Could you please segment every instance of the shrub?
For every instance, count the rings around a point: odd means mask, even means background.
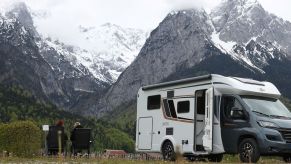
[[[134,152],[134,141],[125,133],[121,131],[114,128],[108,128],[110,129],[106,129],[106,133],[105,134],[106,138],[105,142],[107,142],[107,148],[114,149],[120,149],[124,150],[128,152]]]
[[[29,157],[34,155],[38,153],[41,147],[41,130],[33,123],[29,121],[16,121],[18,122],[14,122],[7,124],[1,124],[0,127],[0,151],[6,151],[20,157]]]

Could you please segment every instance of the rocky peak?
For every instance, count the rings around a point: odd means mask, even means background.
[[[242,25],[243,26],[249,26],[244,28],[249,28],[253,25],[255,24],[261,26],[259,25],[265,24],[266,20],[266,15],[268,15],[260,4],[255,0],[226,0],[228,1],[223,1],[220,5],[213,9],[210,15],[211,15],[212,21],[215,28],[217,32],[225,33],[230,30],[231,30],[232,25],[237,27],[238,26]],[[238,38],[242,38],[237,41],[245,43],[249,41],[249,35],[253,35],[251,34],[244,36]],[[226,41],[233,40],[231,41],[235,40],[234,37],[230,36],[225,36]],[[256,29],[251,29],[253,33],[259,33],[260,31]],[[248,29],[243,29],[246,30]]]
[[[213,31],[213,30],[210,25],[211,23],[209,15],[208,15],[204,9],[201,9],[198,8],[194,9],[184,10],[178,11],[174,11],[169,14],[168,15],[164,20],[162,23],[167,23],[165,22],[171,21],[176,24],[173,25],[179,26],[183,25],[186,27],[184,28],[195,27],[199,27],[204,30],[206,30],[203,32],[210,33]]]
[[[251,39],[261,44],[264,44],[264,42],[272,42],[277,45],[281,45],[276,48],[286,51],[283,53],[291,54],[291,48],[287,45],[290,45],[291,41],[291,26],[290,22],[284,20],[264,10],[260,3],[256,0],[225,0],[220,5],[213,9],[210,15],[212,20],[213,25],[219,37],[219,39],[225,42],[233,42],[240,45],[246,45]]]
[[[208,15],[204,10],[198,9],[190,9],[192,10],[174,11],[167,15],[167,17],[160,23],[159,27],[152,31],[150,36],[152,40],[148,40],[145,44],[144,47],[155,49],[160,48],[158,47],[163,46],[169,42],[181,40],[181,41],[186,40],[190,38],[194,35],[199,34],[201,34],[196,37],[199,37],[203,42],[213,31],[213,29],[211,25],[211,21]],[[141,54],[143,51],[142,49]],[[179,44],[181,43],[176,43]]]
[[[18,20],[22,25],[26,27],[26,28],[31,34],[36,35],[37,33],[35,29],[32,17],[30,12],[28,8],[24,2],[19,2],[14,4],[13,4],[7,12],[5,13],[6,17],[11,19],[14,18]]]

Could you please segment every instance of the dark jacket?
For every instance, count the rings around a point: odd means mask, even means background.
[[[70,140],[73,142],[75,139],[75,133],[76,129],[81,128],[83,128],[83,126],[79,125],[75,127],[71,132]]]

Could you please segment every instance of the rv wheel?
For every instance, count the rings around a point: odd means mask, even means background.
[[[287,163],[291,163],[291,154],[288,154],[283,156],[283,160]]]
[[[215,154],[208,156],[208,158],[209,162],[221,162],[223,158],[223,154]]]
[[[175,153],[173,145],[170,141],[167,141],[163,144],[162,149],[162,153],[164,160],[171,161],[175,161]]]
[[[247,138],[242,140],[239,145],[239,154],[240,160],[244,163],[255,163],[259,160],[260,156],[259,149],[258,151],[258,146],[255,140],[251,138]]]

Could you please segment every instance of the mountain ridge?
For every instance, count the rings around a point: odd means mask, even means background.
[[[233,1],[229,0],[223,2],[220,7],[213,9],[212,14],[208,14],[203,10],[192,9],[173,12],[168,15],[151,34],[136,59],[121,75],[115,84],[113,84],[107,92],[104,98],[99,101],[96,106],[89,110],[101,118],[102,114],[112,110],[123,109],[134,104],[136,99],[136,93],[141,86],[200,75],[202,74],[215,73],[231,76],[236,76],[247,77],[259,80],[267,80],[276,84],[285,96],[291,96],[287,91],[291,89],[287,83],[291,73],[288,69],[291,69],[290,55],[284,46],[279,45],[279,41],[275,43],[275,37],[271,38],[268,36],[276,35],[277,31],[275,31],[271,34],[265,34],[255,39],[259,30],[266,29],[270,30],[278,28],[265,27],[266,23],[262,25],[248,23],[240,25],[240,23],[249,18],[256,18],[258,13],[269,19],[265,21],[276,22],[277,18],[265,11],[257,1],[239,1],[245,3],[233,5]],[[226,11],[233,17],[225,20],[223,28],[218,33],[217,31],[219,24],[213,23],[215,18],[219,15],[221,21],[224,21],[223,17]],[[253,29],[254,33],[245,37],[239,37],[249,29]],[[242,17],[241,9],[245,9],[250,15]],[[287,22],[285,31],[289,31],[289,26]],[[231,9],[236,8],[235,11],[225,9],[225,7]],[[291,37],[288,36],[286,40],[291,41]],[[241,33],[235,32],[242,29]],[[283,34],[279,30],[278,34]],[[255,22],[261,19],[257,18]],[[284,73],[284,77],[280,76]],[[215,13],[213,11],[220,11]],[[235,23],[229,23],[230,21]],[[236,29],[231,31],[230,29]]]

